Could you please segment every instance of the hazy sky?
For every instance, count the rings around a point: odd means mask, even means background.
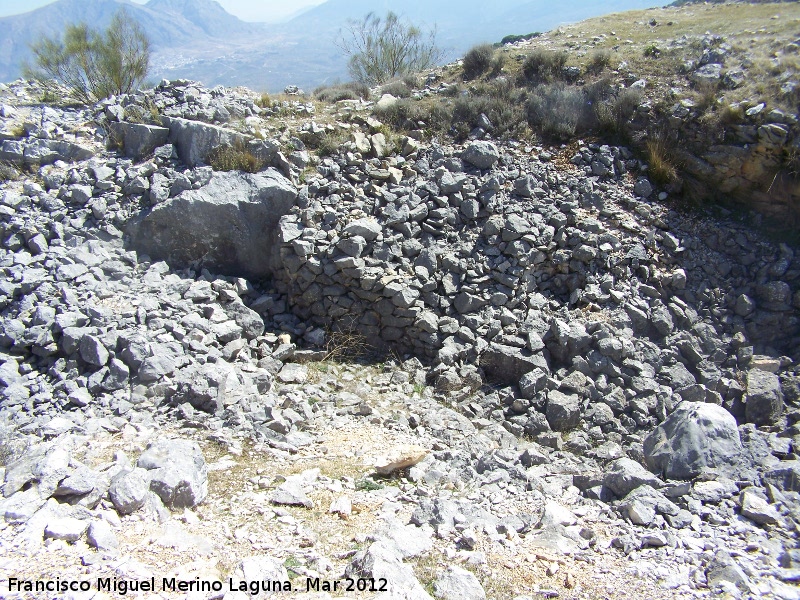
[[[228,12],[244,20],[249,21],[271,22],[283,20],[304,8],[322,3],[325,0],[217,0]],[[0,0],[0,16],[23,13],[53,2],[55,0]],[[145,4],[148,0],[132,0],[140,4]]]

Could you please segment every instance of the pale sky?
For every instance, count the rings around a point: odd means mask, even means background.
[[[274,22],[283,20],[291,16],[300,10],[315,5],[321,4],[324,0],[217,0],[227,11],[243,20],[261,22]],[[0,0],[0,17],[27,12],[53,2],[53,0]],[[132,0],[140,4],[146,4],[147,0]]]

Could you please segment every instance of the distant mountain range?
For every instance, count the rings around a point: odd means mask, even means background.
[[[228,13],[214,0],[152,0],[143,5],[124,0],[60,0],[25,14],[0,18],[0,82],[19,78],[21,61],[30,58],[30,44],[44,35],[52,36],[62,32],[67,24],[83,21],[95,27],[105,27],[121,5],[141,24],[150,37],[153,48],[152,79],[185,77],[199,80],[208,85],[245,85],[256,90],[277,91],[290,84],[312,89],[320,84],[347,79],[346,58],[335,45],[336,36],[349,19],[359,19],[371,11],[383,16],[390,9],[415,23],[437,27],[437,41],[453,59],[476,43],[498,41],[506,35],[545,31],[564,23],[577,21],[604,13],[658,6],[662,3],[649,0],[573,0],[555,5],[549,0],[441,0],[329,0],[284,23],[271,25],[245,22]]]

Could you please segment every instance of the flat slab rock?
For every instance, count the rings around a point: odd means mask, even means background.
[[[427,456],[428,451],[420,446],[412,445],[404,445],[392,449],[377,459],[374,464],[377,473],[381,475],[389,475],[394,472],[414,466],[423,460]]]
[[[127,231],[133,248],[158,260],[164,260],[174,266],[185,267],[200,259],[206,267],[219,273],[250,277],[256,279],[271,275],[278,259],[275,249],[280,218],[289,213],[297,197],[297,189],[289,180],[271,168],[257,174],[230,172],[216,173],[207,185],[196,190],[188,190],[159,204],[130,221]]]

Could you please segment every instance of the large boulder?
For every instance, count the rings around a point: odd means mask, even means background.
[[[492,381],[509,385],[516,385],[524,375],[538,368],[545,372],[549,373],[549,368],[545,356],[540,353],[533,353],[525,349],[492,342],[481,357],[481,366]]]
[[[784,401],[780,380],[776,374],[758,369],[752,369],[747,376],[747,393],[745,401],[745,410],[746,420],[758,426],[777,424],[783,411]]]
[[[644,485],[656,488],[662,487],[662,482],[638,463],[627,457],[623,457],[616,460],[612,463],[609,470],[604,478],[603,483],[620,498],[624,497],[632,491],[637,488]]]
[[[368,548],[357,553],[344,572],[347,577],[373,579],[385,584],[386,595],[381,593],[381,597],[394,598],[405,600],[432,600],[431,596],[427,593],[416,577],[412,568],[403,562],[398,550],[391,543],[384,540],[372,543]]]
[[[696,402],[682,402],[665,421],[644,439],[643,446],[646,463],[651,471],[670,479],[688,480],[703,473],[715,473],[733,478],[748,468],[750,463],[744,459],[743,448],[735,418],[726,410],[718,405]]]
[[[549,391],[546,412],[546,418],[551,428],[556,431],[569,431],[577,427],[580,421],[581,411],[580,398],[574,394],[565,394],[556,390]]]
[[[764,484],[768,483],[773,485],[783,491],[800,492],[800,461],[796,460],[784,461],[779,463],[773,467],[763,475]]]
[[[158,495],[166,506],[175,509],[190,508],[204,501],[208,492],[208,468],[198,444],[185,440],[176,440],[162,439],[150,445],[140,457],[137,463],[138,468],[149,470],[150,482],[150,489]]]
[[[463,153],[462,157],[464,161],[482,170],[490,169],[499,159],[500,155],[496,146],[490,142],[482,141],[475,141],[470,144]]]
[[[291,182],[272,168],[258,174],[250,174],[235,172],[216,173],[208,185],[196,190],[189,190],[144,212],[130,222],[127,232],[133,248],[157,260],[165,260],[176,266],[187,266],[196,260],[218,273],[244,276],[259,279],[272,274],[279,257],[274,256],[278,222],[293,206],[297,197],[297,189]]]
[[[220,146],[239,145],[246,145],[248,137],[233,130],[197,121],[173,117],[162,117],[162,123],[169,131],[168,141],[175,145],[179,158],[187,165],[193,167],[197,165],[206,163],[209,153]]]
[[[48,165],[60,160],[66,162],[77,162],[89,159],[95,155],[93,151],[81,145],[63,140],[54,140],[36,139],[31,141],[22,141],[6,140],[0,146],[0,160],[21,163],[31,166]]]
[[[145,124],[122,122],[114,122],[109,124],[112,134],[121,145],[125,156],[138,160],[142,159],[152,154],[157,147],[166,144],[170,132],[168,128]]]
[[[434,583],[434,593],[436,597],[445,600],[485,600],[486,594],[477,577],[471,572],[451,564],[447,570],[439,575]]]

